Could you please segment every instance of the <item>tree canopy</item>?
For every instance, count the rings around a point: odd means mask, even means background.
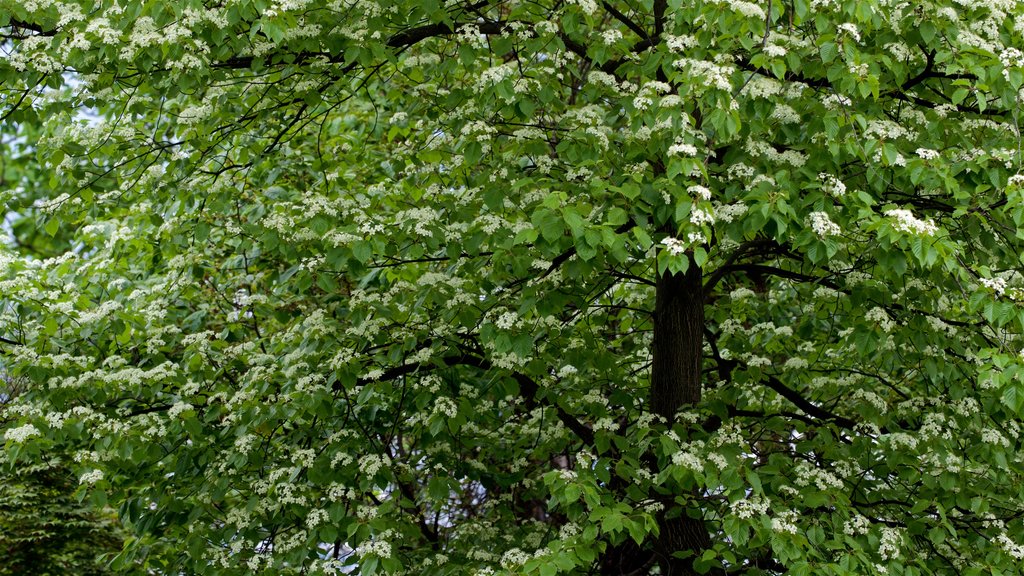
[[[157,574],[257,574],[706,574],[1014,574],[1024,557],[1024,462],[1021,457],[1024,206],[1020,120],[1024,66],[1024,4],[1011,0],[766,0],[417,0],[53,0],[0,2],[2,189],[9,240],[0,253],[2,366],[31,385],[8,409],[7,457],[30,465],[56,449],[69,453],[84,494],[116,507],[133,536],[111,567],[144,567]]]
[[[111,574],[106,561],[121,551],[124,534],[110,507],[97,511],[87,502],[74,496],[79,483],[62,460],[51,452],[34,462],[11,466],[4,453],[0,453],[0,576],[64,576],[68,574],[79,576],[99,576]],[[20,387],[17,382],[7,381],[0,388],[0,406],[16,396]],[[144,575],[145,570],[126,570],[123,574]],[[7,423],[0,422],[5,429]]]

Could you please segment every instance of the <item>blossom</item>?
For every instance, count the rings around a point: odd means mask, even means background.
[[[79,485],[89,485],[94,484],[104,478],[104,473],[100,470],[94,469],[89,471],[82,474],[79,478]]]
[[[1007,286],[1007,282],[1005,278],[997,277],[995,278],[980,278],[979,281],[982,285],[998,294],[996,295],[1001,295],[1005,293]]]
[[[668,148],[668,155],[673,156],[678,156],[693,157],[697,155],[698,151],[694,145],[681,142],[677,142]]]
[[[686,248],[686,244],[677,238],[667,237],[662,241],[670,255],[677,256],[685,253]]]
[[[808,221],[815,234],[821,238],[839,235],[841,231],[840,227],[829,219],[829,215],[824,212],[813,212],[808,215]]]
[[[885,212],[884,214],[893,220],[892,226],[895,230],[913,235],[926,236],[932,236],[937,230],[937,226],[933,223],[931,219],[925,220],[917,219],[909,210],[901,209],[893,209]]]
[[[41,436],[41,432],[32,424],[27,424],[20,427],[7,430],[4,437],[7,441],[15,443],[21,443],[33,437]]]
[[[821,187],[824,192],[834,197],[841,197],[845,194],[847,189],[844,183],[840,179],[833,175],[823,172],[818,174],[818,178],[822,182]]]
[[[613,44],[622,39],[622,34],[618,29],[610,28],[605,30],[600,34],[604,43],[609,45]]]
[[[837,26],[837,32],[844,34],[849,37],[853,40],[858,43],[861,41],[861,36],[859,30],[855,24],[851,23],[843,23]]]
[[[770,504],[770,500],[758,496],[754,496],[749,499],[735,501],[730,506],[733,514],[740,519],[750,519],[756,516],[766,514]]]

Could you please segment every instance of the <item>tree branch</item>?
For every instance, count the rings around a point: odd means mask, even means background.
[[[510,376],[519,384],[521,392],[529,404],[534,404],[539,400],[543,403],[555,409],[560,421],[586,444],[590,446],[594,446],[594,436],[593,431],[561,407],[558,403],[547,399],[539,398],[540,386],[536,381],[527,375],[510,371]],[[357,385],[366,385],[376,381],[389,381],[422,370],[432,370],[438,366],[424,363],[414,363],[394,367],[385,371],[379,378],[373,379],[364,377],[357,379]],[[459,365],[472,367],[485,371],[493,370],[492,362],[467,352],[460,355],[450,355],[441,359],[442,364],[450,367]],[[334,382],[333,390],[339,390],[344,387],[342,382]]]
[[[768,387],[791,402],[806,413],[821,420],[831,421],[843,428],[852,430],[857,423],[848,418],[834,414],[812,403],[806,399],[798,392],[788,387],[776,377],[770,374],[765,376],[765,382]]]

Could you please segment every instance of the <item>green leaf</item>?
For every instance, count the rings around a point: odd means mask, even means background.
[[[1016,384],[1012,384],[1005,387],[1000,400],[1013,411],[1018,416],[1024,416],[1024,386]]]

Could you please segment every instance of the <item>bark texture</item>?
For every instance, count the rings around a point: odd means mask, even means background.
[[[701,398],[701,361],[704,322],[702,270],[691,260],[688,270],[684,273],[662,275],[657,279],[654,324],[653,357],[650,398],[652,411],[664,417],[671,422],[680,408],[698,403]],[[696,574],[693,568],[693,559],[710,546],[710,538],[702,519],[689,517],[685,512],[669,508],[665,511],[682,515],[669,518],[665,513],[659,520],[660,535],[655,545],[655,558],[664,576],[688,576]],[[691,551],[690,557],[682,559],[673,557],[674,552]]]
[[[656,288],[656,305],[654,319],[653,358],[650,399],[652,411],[672,421],[676,413],[682,406],[696,404],[701,399],[701,359],[704,319],[701,269],[691,262],[687,272],[680,274],[665,274],[658,278]]]

